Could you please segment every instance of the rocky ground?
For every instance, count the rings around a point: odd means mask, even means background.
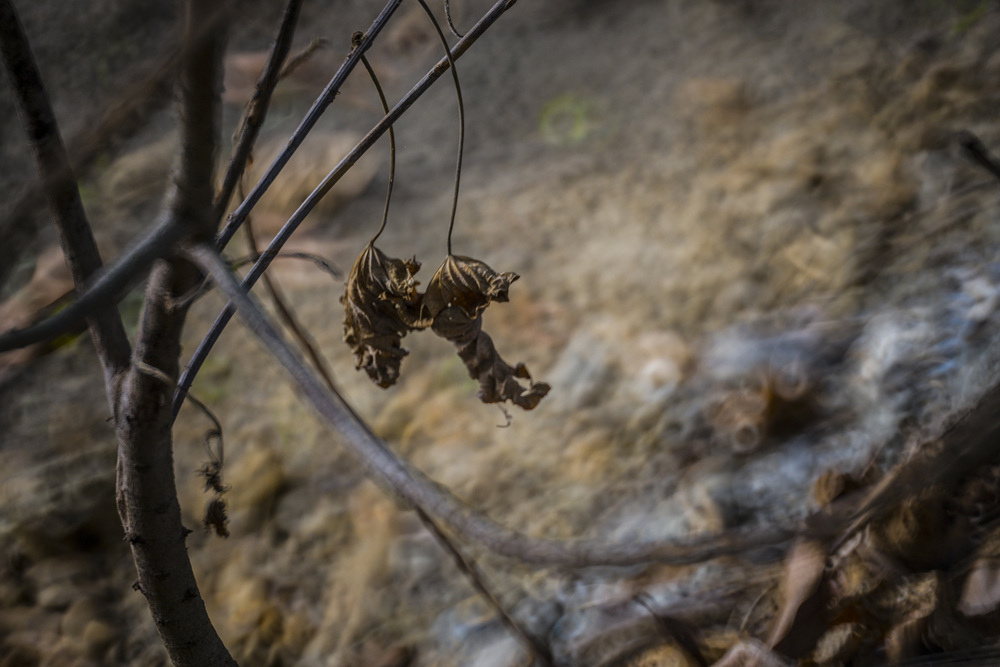
[[[553,389],[534,411],[504,414],[482,403],[451,345],[426,333],[411,334],[398,386],[382,391],[356,370],[342,334],[341,284],[305,262],[277,262],[273,273],[331,364],[337,383],[380,436],[471,505],[531,536],[637,541],[799,523],[856,488],[869,489],[901,463],[919,458],[938,435],[997,381],[1000,292],[998,182],[961,147],[969,131],[1000,153],[1000,14],[992,3],[735,0],[526,0],[518,3],[459,63],[469,124],[454,251],[519,274],[508,303],[490,306],[484,324],[507,361],[522,361]],[[231,538],[195,531],[188,546],[213,622],[244,665],[526,665],[528,657],[420,523],[374,487],[251,339],[233,325],[199,376],[193,391],[223,422]],[[957,485],[905,502],[837,549],[816,541],[693,565],[575,570],[527,567],[467,547],[504,605],[566,665],[695,665],[747,655],[800,658],[813,664],[871,664],[941,654],[992,664],[1000,614],[994,582],[996,471],[986,465]],[[79,338],[33,359],[7,357],[0,382],[0,536],[7,558],[0,568],[0,665],[159,665],[166,660],[135,579],[113,504],[115,445],[90,343]],[[378,244],[390,256],[420,259],[424,284],[444,257],[456,134],[454,94],[443,79],[397,126],[400,159],[389,225]],[[169,110],[127,144],[96,163],[82,191],[108,252],[126,245],[160,204],[173,143]],[[56,66],[70,18],[26,9],[25,22],[40,36],[43,72],[66,87],[55,100],[71,134],[88,86],[111,90],[133,56],[165,31],[171,16],[145,16],[126,1],[108,1],[93,30],[134,30],[101,61]],[[380,221],[387,156],[381,143],[314,216],[293,246],[325,256],[345,273]],[[324,36],[331,44],[281,88],[255,163],[259,172],[340,60],[353,31],[367,26],[379,3],[357,1],[308,7],[299,44]],[[376,96],[358,76],[253,219],[260,236],[280,223],[378,113]],[[439,53],[416,5],[406,4],[371,58],[395,100]],[[185,407],[176,426],[176,470],[187,526],[200,526],[208,496],[197,472],[208,458],[201,441],[210,425],[198,411]],[[240,25],[228,66],[227,119],[235,119],[276,9],[262,8]],[[59,270],[27,253],[5,294],[7,323],[48,301],[31,272],[58,282]],[[185,347],[193,349],[222,304],[213,294],[195,305]],[[8,165],[25,158],[4,88],[3,151]],[[453,2],[460,30],[491,3]],[[130,296],[122,311],[133,324],[140,300]],[[27,161],[6,177],[11,189]]]

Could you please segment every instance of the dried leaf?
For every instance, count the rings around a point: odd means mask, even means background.
[[[418,326],[430,325],[433,331],[457,346],[459,355],[472,377],[480,382],[479,398],[485,403],[499,403],[509,400],[525,410],[532,410],[550,389],[548,384],[531,382],[531,376],[524,364],[519,363],[512,367],[499,356],[489,335],[482,331],[482,313],[492,301],[507,302],[510,284],[519,278],[515,273],[498,273],[481,261],[465,257],[449,256],[432,278],[423,297]],[[524,387],[517,379],[529,380],[528,386]]]
[[[768,638],[767,645],[786,657],[797,659],[809,653],[828,628],[826,606],[828,599],[828,589],[822,584],[827,552],[825,545],[816,540],[801,540],[794,545],[786,560],[784,579],[782,587],[784,599]]]
[[[1000,562],[994,557],[979,558],[973,563],[972,568],[963,586],[958,608],[961,613],[969,617],[980,616],[994,612],[1000,605]]]
[[[416,326],[420,300],[413,277],[420,267],[416,259],[402,260],[389,257],[372,245],[368,245],[356,260],[348,278],[345,295],[340,300],[345,305],[344,339],[353,349],[356,368],[365,370],[371,379],[381,387],[386,388],[394,384],[398,378],[401,359],[409,353],[401,344],[402,337]]]
[[[227,526],[229,519],[228,519],[226,502],[218,497],[210,501],[206,508],[203,520],[203,526],[207,529],[213,529],[218,537],[228,538],[230,534]]]

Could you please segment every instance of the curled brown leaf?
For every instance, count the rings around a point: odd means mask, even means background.
[[[372,245],[368,245],[355,261],[347,281],[346,291],[341,300],[345,307],[344,339],[353,349],[356,368],[365,370],[371,379],[382,388],[394,385],[398,377],[401,360],[409,352],[401,346],[401,338],[411,329],[415,328],[419,311],[420,297],[416,289],[417,282],[413,277],[421,266],[415,259],[403,260],[389,257]]]
[[[489,335],[482,330],[482,313],[492,301],[507,302],[509,285],[519,278],[515,273],[498,273],[481,261],[461,256],[448,256],[430,281],[422,301],[419,326],[430,325],[433,331],[456,345],[459,356],[465,364],[471,376],[480,382],[479,398],[485,403],[501,403],[508,400],[526,410],[534,409],[550,389],[549,384],[531,381],[531,376],[523,362],[512,367],[500,357]],[[526,388],[519,379],[529,381]]]
[[[421,318],[427,327],[439,313],[450,307],[458,307],[471,319],[478,317],[492,301],[507,302],[510,285],[520,277],[512,272],[498,273],[483,262],[469,257],[449,255],[444,261],[430,281],[423,297],[421,309]]]

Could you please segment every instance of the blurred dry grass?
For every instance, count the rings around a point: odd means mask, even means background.
[[[995,119],[1000,63],[995,37],[1000,17],[993,9],[958,29],[966,14],[943,5],[906,3],[658,2],[521,4],[459,65],[470,106],[469,150],[455,249],[521,275],[508,303],[492,305],[485,322],[502,355],[522,360],[554,390],[533,413],[517,412],[506,430],[500,413],[475,401],[475,387],[447,342],[413,334],[399,385],[384,393],[356,372],[342,339],[340,287],[304,263],[277,263],[274,272],[333,364],[338,384],[383,438],[473,505],[532,535],[646,539],[798,518],[819,506],[813,486],[824,473],[891,467],[914,441],[971,401],[993,377],[1000,273],[995,264],[997,209],[995,183],[956,152],[950,133],[971,128],[990,146],[1000,146]],[[228,331],[194,389],[224,421],[232,539],[192,534],[190,549],[209,610],[225,640],[244,664],[359,665],[516,665],[519,651],[415,518],[378,493],[289,389],[278,370],[236,326]],[[131,565],[109,532],[104,504],[78,501],[112,491],[113,465],[88,476],[50,472],[111,457],[110,430],[85,341],[42,359],[3,388],[2,534],[9,561],[0,574],[0,627],[8,651],[118,664],[159,664],[163,659],[141,600],[129,591]],[[776,554],[689,567],[580,572],[532,571],[473,551],[508,605],[572,664],[605,664],[631,645],[637,665],[691,665],[629,601],[641,591],[666,610],[689,598],[703,605],[689,614],[708,655],[718,658],[742,635],[763,636],[778,607]],[[399,124],[401,164],[385,250],[433,266],[442,257],[454,136],[453,101],[443,87]],[[295,247],[320,252],[345,269],[378,223],[382,187],[370,183],[381,161],[375,156],[333,207],[319,212]],[[96,178],[101,213],[136,215],[160,190],[169,140],[151,137]],[[363,130],[372,117],[361,101],[330,126],[257,216],[263,232],[324,175],[338,138]],[[187,526],[199,525],[206,500],[201,479],[203,417],[185,407],[176,427],[176,469]],[[401,22],[381,66],[400,75],[389,84],[404,88],[423,38]],[[112,610],[119,633],[109,638],[70,622],[92,596]],[[192,349],[222,303],[211,295],[196,306],[185,348]],[[64,577],[59,588],[38,574],[45,568],[99,573]],[[13,620],[12,610],[33,615],[33,634]],[[279,138],[297,101],[276,112]]]

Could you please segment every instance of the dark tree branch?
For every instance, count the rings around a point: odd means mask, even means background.
[[[362,54],[368,49],[403,0],[390,0],[386,5],[370,27],[359,46],[353,49],[291,136],[285,147],[268,168],[263,177],[251,191],[249,195],[232,214],[217,238],[217,247],[221,250],[227,245],[246,217],[273,182],[285,165],[327,108],[333,101],[347,77],[358,63]]]
[[[360,158],[449,68],[448,57],[440,60],[366,135],[338,164],[310,194],[273,239],[243,281],[244,289],[249,290],[266,270],[291,235],[320,200]],[[210,330],[199,344],[180,379],[174,401],[174,414],[179,411],[183,398],[208,355],[234,314],[232,307],[228,304],[217,317]],[[514,0],[499,0],[480,20],[452,50],[452,59],[459,59],[505,11],[514,4]],[[253,194],[266,182],[270,185],[266,174],[256,188],[231,217],[216,246],[221,249],[229,237],[224,236],[232,224],[234,233],[238,215],[246,216],[256,201]],[[352,53],[352,58],[356,53],[358,60],[372,34],[370,30],[357,48]],[[268,171],[273,170],[277,160]]]
[[[998,180],[1000,180],[1000,160],[994,157],[978,137],[971,132],[966,131],[961,133],[959,141],[967,156]]]
[[[173,471],[170,398],[178,371],[181,335],[188,307],[177,302],[201,281],[200,272],[187,261],[176,257],[156,264],[149,281],[131,368],[126,375],[114,417],[119,445],[117,505],[138,573],[137,588],[145,595],[156,626],[174,666],[236,665],[209,620],[184,544],[189,531],[182,524]],[[210,243],[214,236],[213,176],[219,141],[220,97],[225,26],[214,3],[190,0],[185,5],[185,48],[179,83],[181,138],[178,163],[167,207],[171,227],[179,228],[184,237]],[[198,34],[204,25],[214,26],[203,40]]]
[[[583,540],[565,541],[534,538],[502,526],[470,508],[443,487],[427,477],[393,452],[348,405],[341,395],[329,391],[296,354],[263,312],[243,289],[224,261],[212,247],[203,244],[189,249],[187,254],[216,284],[237,307],[245,325],[289,373],[302,396],[337,433],[371,478],[386,492],[444,522],[464,540],[480,545],[498,555],[533,564],[571,567],[624,566],[652,562],[686,564],[739,553],[755,548],[785,544],[802,531],[786,527],[769,527],[722,535],[696,536],[667,541],[610,544],[602,540]]]
[[[275,309],[279,317],[305,352],[313,366],[320,375],[328,388],[335,391],[335,385],[329,364],[321,352],[318,345],[305,326],[300,323],[293,308],[281,289],[277,281],[270,274],[264,274],[265,287],[269,294]],[[254,261],[258,259],[260,255],[252,229],[252,216],[247,216],[245,220],[245,227],[248,244]]]
[[[101,273],[97,279],[70,304],[51,317],[29,327],[7,331],[0,335],[0,353],[50,340],[79,328],[86,319],[111,303],[117,303],[150,269],[154,261],[169,254],[182,235],[182,228],[172,220],[164,220],[153,232],[143,239],[130,251],[123,256],[109,269]]]
[[[451,556],[457,567],[470,581],[477,592],[498,614],[503,624],[524,646],[533,656],[535,665],[539,667],[550,667],[553,663],[551,650],[539,638],[534,636],[519,624],[515,618],[506,610],[494,594],[474,563],[468,560],[461,551],[430,517],[420,507],[414,507],[421,522],[446,552]]]
[[[274,89],[278,83],[282,67],[289,53],[303,0],[288,0],[278,32],[272,44],[265,68],[256,86],[254,94],[248,102],[237,137],[236,143],[215,202],[214,216],[217,224],[222,219],[236,186],[245,170],[247,162],[264,123]]]
[[[102,267],[102,261],[86,215],[49,98],[43,84],[21,22],[10,0],[0,0],[0,49],[17,100],[19,112],[35,158],[41,182],[59,232],[63,248],[75,285],[81,290]],[[93,340],[104,369],[109,399],[113,402],[117,393],[118,376],[128,367],[130,346],[120,317],[112,302],[105,302],[89,314],[88,323]]]

